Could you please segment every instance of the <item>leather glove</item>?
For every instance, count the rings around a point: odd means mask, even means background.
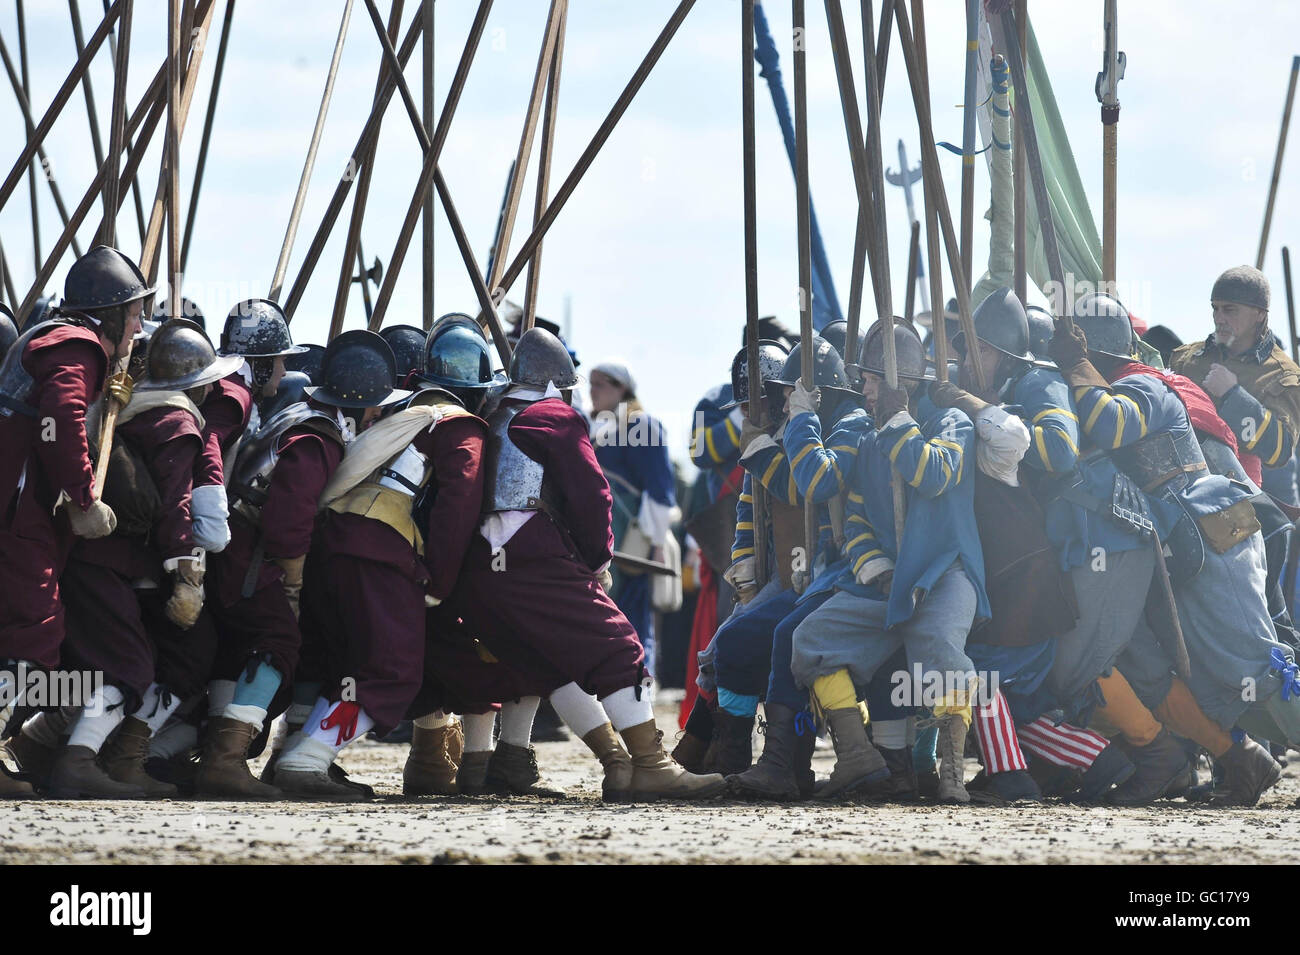
[[[1222,399],[1226,393],[1238,384],[1238,377],[1223,365],[1215,363],[1210,366],[1209,371],[1203,381],[1203,388],[1216,399]]]
[[[886,596],[890,594],[892,587],[893,570],[889,570],[879,575],[874,582],[878,589]]]
[[[793,418],[797,415],[807,413],[814,414],[818,412],[820,401],[820,389],[816,386],[810,391],[805,388],[801,379],[797,379],[793,387],[793,391],[788,399],[789,417]]]
[[[305,555],[294,558],[272,558],[273,563],[280,567],[283,573],[281,584],[283,590],[296,619],[300,617],[300,596],[303,582]]]
[[[890,389],[883,381],[879,384],[875,407],[875,420],[877,428],[884,429],[893,417],[900,413],[908,411],[908,394],[905,388]]]
[[[168,619],[182,629],[190,629],[196,623],[203,604],[204,597],[203,582],[204,573],[201,563],[197,560],[184,558],[179,561],[176,569],[172,572],[174,585],[172,594],[165,606],[165,613]]]
[[[811,581],[811,575],[806,571],[794,571],[791,578],[792,588],[796,594],[801,595],[806,591]]]
[[[767,431],[753,425],[748,417],[746,417],[742,426],[740,435],[739,446],[742,453],[747,449],[754,440],[760,437],[767,436]]]
[[[72,529],[77,536],[87,539],[101,538],[110,535],[115,529],[117,522],[113,509],[99,499],[91,502],[90,507],[83,511],[72,502],[68,502],[66,508]]]
[[[742,603],[748,603],[757,592],[756,579],[756,560],[752,557],[745,557],[733,563],[724,573],[723,577],[733,588]]]
[[[596,579],[602,590],[607,593],[612,588],[613,580],[611,571],[607,567],[597,572]]]
[[[1088,345],[1085,333],[1076,325],[1071,325],[1067,332],[1062,324],[1058,324],[1048,347],[1049,353],[1063,377],[1069,385],[1076,387],[1094,387],[1109,388],[1109,383],[1091,363],[1088,358]]]
[[[982,411],[990,404],[951,382],[937,382],[931,386],[930,393],[931,400],[937,408],[955,407],[963,411],[973,420]]]

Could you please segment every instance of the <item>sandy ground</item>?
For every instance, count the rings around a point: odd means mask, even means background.
[[[181,802],[39,802],[0,804],[0,863],[214,863],[341,862],[364,863],[788,863],[1294,863],[1300,861],[1300,846],[1292,837],[1299,817],[1300,761],[1294,754],[1281,782],[1252,810],[1215,810],[1175,801],[1140,810],[1077,807],[1056,803],[999,808],[859,805],[762,805],[721,800],[698,805],[670,804],[603,805],[599,800],[599,768],[580,742],[537,744],[539,762],[546,779],[570,791],[569,799],[403,799],[400,774],[408,747],[362,741],[346,751],[340,763],[356,778],[373,784],[382,798],[369,804]],[[669,699],[662,699],[661,726],[675,726]],[[816,768],[829,773],[833,756],[818,750]]]

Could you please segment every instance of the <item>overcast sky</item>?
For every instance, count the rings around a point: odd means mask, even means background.
[[[609,354],[627,358],[644,402],[675,434],[674,457],[684,458],[690,411],[703,390],[725,378],[744,318],[740,110],[740,8],[736,0],[699,0],[545,242],[539,312],[558,321],[571,301],[573,342],[587,367]],[[1118,269],[1136,311],[1190,339],[1209,331],[1209,288],[1220,270],[1255,258],[1292,55],[1300,51],[1300,4],[1283,0],[1236,3],[1120,0],[1120,45],[1129,60],[1120,88]],[[267,294],[309,140],[344,3],[238,0],[185,286],[215,327],[236,299]],[[496,0],[443,154],[441,164],[481,265],[486,261],[508,169],[515,152],[548,7],[546,0]],[[676,5],[668,0],[570,0],[551,191],[560,184]],[[1028,0],[1031,15],[1097,223],[1101,221],[1101,130],[1093,80],[1101,66],[1102,3]],[[840,299],[847,306],[856,205],[822,3],[808,0],[809,122],[813,197]],[[363,3],[357,0],[289,274],[292,282],[370,107],[381,53]],[[758,80],[759,297],[762,311],[797,325],[793,180],[765,85]],[[385,120],[362,238],[366,259],[388,261],[421,164],[418,144],[396,95]],[[926,9],[936,139],[960,142],[965,25],[962,0],[931,0]],[[42,114],[76,57],[64,0],[25,3],[33,108]],[[78,90],[47,140],[47,152],[68,206],[74,208],[95,172],[83,99]],[[1273,285],[1275,328],[1286,324],[1280,248],[1295,242],[1300,199],[1299,144],[1292,143],[1282,174],[1265,269]],[[327,247],[292,327],[298,340],[325,340],[350,203]],[[165,0],[136,0],[127,102],[137,101],[165,54]],[[885,87],[882,124],[886,165],[895,168],[897,139],[919,160],[917,127],[896,36]],[[0,214],[0,230],[20,299],[35,275],[26,180]],[[469,0],[440,0],[436,12],[436,90],[440,107],[477,5]],[[442,215],[437,226],[435,313],[475,309],[474,295]],[[182,174],[187,202],[224,8],[218,6],[183,149]],[[419,231],[396,287],[387,322],[421,324]],[[896,300],[900,301],[909,227],[901,191],[891,187],[887,209]],[[765,2],[791,94],[790,4]],[[106,123],[112,96],[111,62],[105,47],[92,72],[101,121]],[[16,101],[6,90],[0,100],[11,164],[24,135]],[[42,182],[39,189],[42,255],[56,239],[57,212]],[[139,238],[130,200],[118,223],[123,251],[139,254]],[[846,2],[856,80],[862,81],[858,3]],[[961,159],[940,151],[948,193],[956,216]],[[516,248],[530,229],[534,177],[530,171],[515,235]],[[141,169],[147,214],[158,172],[157,141]],[[19,48],[12,3],[0,15],[0,32],[15,59]],[[982,159],[976,165],[976,217],[987,208],[988,178]],[[98,23],[99,0],[80,0],[86,36]],[[987,254],[987,226],[976,220],[976,273]],[[365,313],[354,286],[346,327],[361,327]],[[419,98],[419,48],[406,75]],[[88,243],[99,217],[96,212],[79,233]],[[70,254],[54,276],[59,291]],[[402,31],[417,7],[407,1]],[[509,296],[522,301],[522,279]]]

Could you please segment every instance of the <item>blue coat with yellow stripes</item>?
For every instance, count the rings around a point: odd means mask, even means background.
[[[1081,440],[1080,422],[1067,386],[1059,372],[1054,369],[1034,367],[1015,381],[1007,400],[1019,407],[1023,418],[1031,433],[1031,443],[1023,461],[1039,479],[1033,483],[1043,486],[1055,482],[1082,481],[1082,490],[1109,505],[1117,472],[1109,457],[1094,455],[1086,459],[1080,458],[1080,446],[1087,450],[1088,442]],[[1146,547],[1136,535],[1104,516],[1048,492],[1044,506],[1047,536],[1058,552],[1062,569],[1066,571],[1090,563],[1097,547],[1108,553],[1117,553]]]
[[[1108,389],[1097,387],[1075,387],[1074,398],[1085,434],[1099,447],[1115,449],[1131,444],[1151,434],[1169,432],[1179,438],[1193,431],[1192,424],[1181,399],[1163,380],[1153,375],[1139,373],[1116,379]],[[1219,512],[1252,495],[1249,488],[1224,476],[1202,471],[1193,480],[1177,479],[1167,482],[1153,498],[1153,518],[1162,537],[1168,534],[1185,513],[1194,518]]]
[[[855,574],[871,561],[881,561],[884,569],[893,564],[893,581],[888,598],[887,628],[906,622],[942,574],[959,558],[977,593],[976,620],[991,616],[984,584],[984,565],[974,511],[974,427],[968,415],[956,408],[936,410],[923,399],[919,423],[906,413],[895,416],[883,430],[873,430],[862,437],[852,477],[846,531],[849,563],[836,586],[857,595],[881,600],[878,588],[858,584]],[[890,474],[895,467],[905,480],[907,508],[902,546],[897,545]]]
[[[783,436],[783,447],[786,455],[793,464],[793,476],[802,500],[809,496],[818,503],[828,502],[839,494],[848,491],[861,439],[873,429],[872,419],[864,410],[846,402],[841,409],[824,443],[822,437],[822,425],[819,415],[810,413],[795,415],[786,425]],[[847,555],[829,552],[825,563],[800,598],[800,602],[832,589],[848,564]]]
[[[726,476],[737,463],[741,450],[739,446],[741,430],[723,406],[731,402],[733,397],[731,383],[724,383],[709,390],[697,404],[694,411],[690,450],[691,459],[697,468],[706,473],[711,501],[716,499]]]

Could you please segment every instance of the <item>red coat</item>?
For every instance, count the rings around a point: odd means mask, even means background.
[[[195,468],[194,487],[224,484],[224,458],[248,426],[253,406],[253,395],[237,372],[215,383],[200,409],[205,419],[205,425],[202,434],[204,444]]]

